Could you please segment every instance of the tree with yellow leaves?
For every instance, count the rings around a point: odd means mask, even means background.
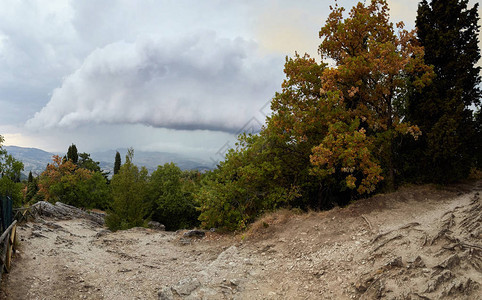
[[[326,69],[322,76],[323,85],[321,94],[337,92],[338,104],[346,109],[347,119],[343,120],[338,119],[334,123],[342,121],[346,124],[344,132],[340,132],[342,126],[331,126],[333,134],[329,133],[326,141],[313,150],[312,161],[318,171],[325,169],[331,170],[336,166],[346,174],[348,188],[360,187],[359,192],[373,191],[375,185],[382,177],[373,173],[379,173],[375,161],[367,158],[359,152],[374,151],[373,155],[379,159],[389,189],[393,189],[395,182],[395,170],[393,161],[396,154],[394,140],[400,135],[410,134],[416,139],[421,133],[417,126],[404,122],[400,113],[410,87],[421,89],[432,81],[433,70],[423,62],[424,50],[417,42],[414,31],[405,31],[403,22],[395,25],[389,21],[389,9],[386,0],[373,0],[368,6],[360,2],[350,10],[348,18],[343,18],[344,8],[336,6],[331,8],[331,13],[320,33],[322,40],[319,51],[323,59],[334,61],[335,67]],[[357,160],[362,176],[355,175]],[[352,148],[349,152],[339,150],[341,148]],[[366,147],[359,148],[361,142],[366,143]]]

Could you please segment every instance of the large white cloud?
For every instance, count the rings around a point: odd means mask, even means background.
[[[198,129],[237,132],[251,117],[258,117],[259,110],[274,94],[279,87],[282,77],[282,62],[279,57],[260,56],[255,43],[239,38],[232,39],[218,38],[214,32],[205,32],[176,39],[155,39],[151,38],[139,39],[132,43],[116,42],[94,51],[87,57],[80,68],[65,78],[60,88],[55,89],[51,98],[46,106],[26,123],[31,128],[71,127],[85,124],[100,123],[122,124],[123,123],[140,124],[173,129]]]
[[[282,79],[283,57],[296,51],[317,56],[318,32],[329,13],[328,7],[335,1],[247,0],[243,1],[199,0],[174,1],[88,0],[76,1],[54,0],[3,0],[0,16],[0,133],[18,145],[41,147],[51,151],[63,151],[73,142],[86,151],[96,151],[101,149],[133,146],[137,149],[171,151],[198,151],[216,154],[228,144],[232,146],[233,133],[240,126],[249,129],[263,121],[263,115],[256,111],[271,98],[275,90],[279,90]],[[408,28],[412,28],[419,0],[389,0],[393,21],[404,20]],[[338,4],[349,9],[357,0],[338,0]],[[206,128],[225,131],[176,130],[180,128]],[[193,32],[215,31],[218,37],[207,34],[196,37]],[[260,55],[257,51],[278,56],[277,61]],[[23,127],[29,118],[30,129]],[[151,126],[162,126],[176,129],[162,129]],[[470,0],[471,6],[477,1]]]

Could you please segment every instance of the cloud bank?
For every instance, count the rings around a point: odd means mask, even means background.
[[[87,56],[80,68],[63,80],[61,87],[55,89],[49,102],[26,123],[28,128],[44,128],[65,127],[70,128],[87,124],[142,124],[155,127],[189,130],[208,130],[228,132],[236,132],[250,119],[258,116],[259,110],[274,94],[282,80],[282,62],[279,57],[260,55],[256,43],[240,38],[231,39],[219,38],[212,32],[205,32],[174,39],[139,38],[133,42],[116,42],[95,50]]]

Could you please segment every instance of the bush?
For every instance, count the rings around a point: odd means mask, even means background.
[[[143,226],[145,222],[144,219],[146,217],[147,207],[144,201],[146,193],[148,173],[146,167],[139,170],[137,166],[132,163],[132,159],[134,154],[130,148],[126,157],[126,161],[117,174],[112,179],[111,184],[113,201],[111,210],[110,210],[106,219],[106,224],[111,230],[126,229],[139,226]]]
[[[199,223],[197,219],[199,214],[197,211],[193,195],[193,192],[196,188],[196,183],[197,175],[191,176],[190,172],[184,172],[172,162],[163,166],[159,166],[157,170],[152,173],[149,184],[149,196],[152,213],[151,218],[165,225],[167,230],[174,230],[196,226]]]

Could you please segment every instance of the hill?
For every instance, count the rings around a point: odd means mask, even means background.
[[[175,153],[139,151],[135,151],[134,163],[140,166],[145,166],[151,172],[155,170],[158,165],[162,165],[166,163],[173,162],[177,164],[181,169],[186,170],[196,169],[200,171],[204,171],[209,170],[213,167],[211,163],[203,160],[190,157]],[[15,146],[5,146],[4,148],[17,159],[24,163],[24,173],[28,174],[31,170],[34,175],[39,175],[44,171],[47,164],[52,162],[52,156],[56,154],[35,148],[27,148]],[[99,162],[102,170],[113,173],[114,161],[116,151],[120,152],[122,158],[124,159],[127,149],[111,150],[91,153],[91,156],[94,160]]]
[[[22,241],[20,254],[15,258],[13,268],[2,283],[3,291],[0,299],[66,299],[287,299],[481,299],[482,279],[482,201],[479,194],[482,190],[482,181],[442,188],[428,186],[407,186],[394,193],[378,195],[332,211],[297,214],[287,211],[280,211],[264,216],[246,232],[234,236],[208,231],[203,239],[186,237],[182,232],[167,232],[144,228],[134,228],[126,231],[110,232],[86,219],[59,220],[38,218],[36,222],[19,226],[19,236]]]
[[[34,148],[27,148],[15,146],[4,146],[8,153],[10,154],[18,160],[22,161],[24,164],[24,173],[27,174],[31,171],[34,175],[38,175],[44,171],[47,164],[52,162],[52,156],[55,154],[40,149]]]
[[[156,152],[135,150],[133,162],[139,166],[144,166],[151,172],[158,168],[156,167],[167,163],[173,162],[183,170],[192,170],[196,169],[200,171],[203,171],[212,169],[212,163],[199,159],[175,153],[163,152]],[[90,155],[95,161],[99,161],[102,169],[108,171],[113,172],[115,154],[117,150],[121,155],[122,162],[124,162],[127,149],[125,148],[120,148],[120,149],[98,152],[94,152]]]

